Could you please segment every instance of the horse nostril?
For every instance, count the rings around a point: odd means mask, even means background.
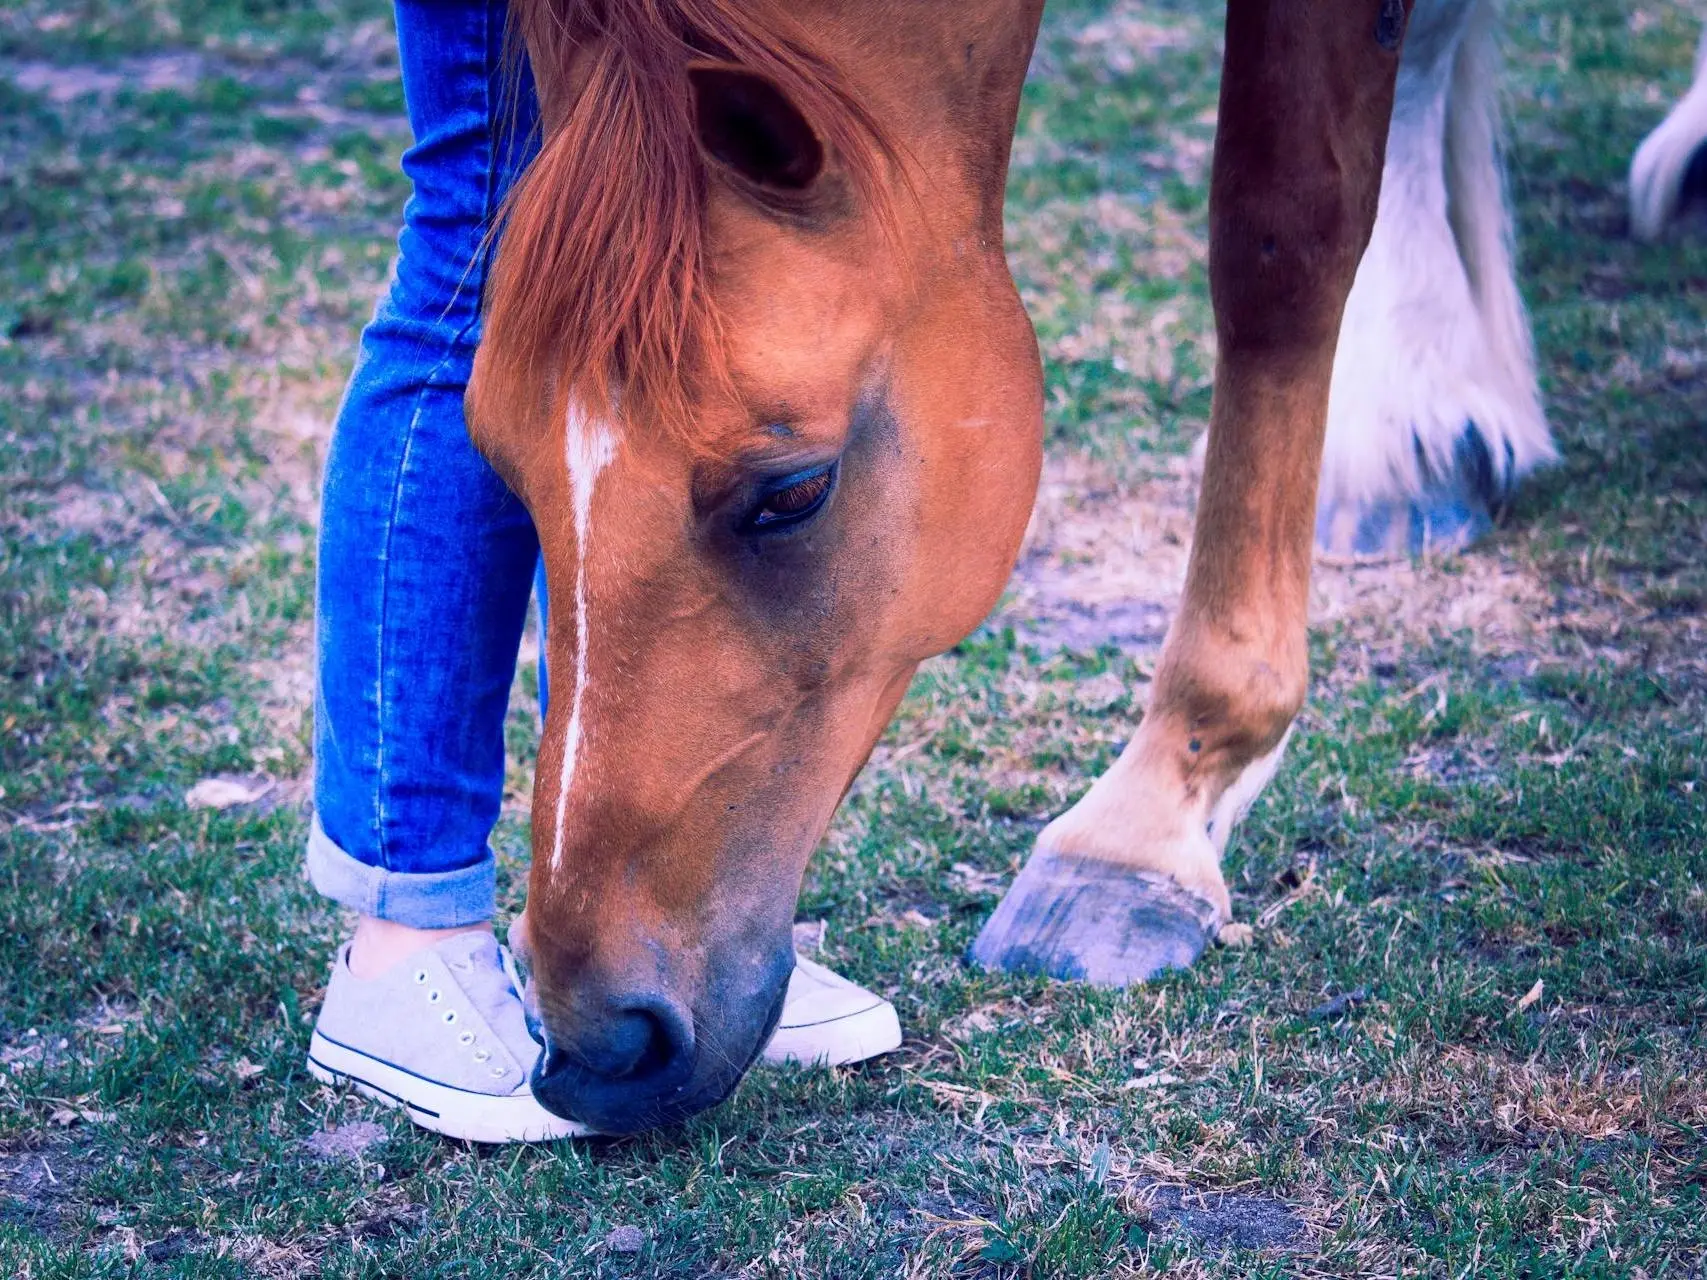
[[[677,1046],[664,1022],[649,1008],[629,1010],[614,1017],[608,1035],[609,1048],[601,1074],[612,1080],[644,1080],[665,1070],[676,1055]]]
[[[577,1044],[562,1046],[553,1043],[541,1069],[545,1077],[557,1077],[576,1071],[610,1084],[650,1084],[683,1079],[692,1072],[694,1041],[691,1020],[667,1000],[654,994],[615,1001],[607,1018],[578,1038]]]

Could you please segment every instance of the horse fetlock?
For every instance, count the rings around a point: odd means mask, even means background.
[[[1227,628],[1193,624],[1188,600],[1157,671],[1153,696],[1133,747],[1146,745],[1140,754],[1150,771],[1166,763],[1188,779],[1190,790],[1212,789],[1211,801],[1254,761],[1271,753],[1282,741],[1307,696],[1308,664],[1302,608],[1295,619],[1273,618],[1263,630],[1274,638],[1268,642],[1227,636]]]
[[[1124,756],[1075,805],[1052,821],[1038,837],[1038,856],[1119,866],[1129,873],[1165,878],[1212,907],[1220,922],[1231,918],[1230,897],[1219,867],[1218,849],[1209,837],[1210,804],[1174,779],[1150,777],[1142,766],[1123,768]]]

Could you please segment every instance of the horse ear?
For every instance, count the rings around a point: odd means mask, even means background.
[[[759,194],[791,195],[804,192],[818,180],[826,165],[826,150],[815,129],[783,91],[771,79],[739,68],[699,63],[688,69],[694,94],[697,136],[702,150],[710,160],[757,188]]]

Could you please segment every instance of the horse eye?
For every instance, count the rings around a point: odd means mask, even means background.
[[[835,468],[827,467],[820,471],[786,481],[782,486],[763,496],[746,522],[748,529],[754,531],[773,529],[802,522],[822,506],[833,486]]]

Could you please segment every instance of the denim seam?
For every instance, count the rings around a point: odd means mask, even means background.
[[[388,827],[388,745],[386,728],[387,704],[387,614],[391,592],[391,551],[414,440],[433,378],[449,359],[448,353],[429,374],[416,394],[394,476],[392,497],[386,524],[385,538],[380,550],[381,569],[378,613],[375,691],[376,848],[382,867],[390,871]]]
[[[390,871],[387,794],[388,782],[386,725],[387,705],[386,678],[387,669],[386,616],[390,593],[390,553],[400,506],[402,489],[427,396],[437,389],[439,377],[455,357],[456,351],[479,325],[481,319],[478,306],[472,318],[447,339],[443,355],[424,378],[413,403],[393,484],[392,507],[388,515],[385,540],[380,550],[381,574],[375,691],[376,729],[376,848],[381,866]],[[481,222],[488,225],[493,217],[499,179],[496,169],[496,149],[489,129],[486,139],[486,185]],[[478,292],[483,295],[490,250],[483,233],[464,276],[476,275]],[[482,67],[491,67],[491,30],[489,21],[482,30]],[[491,74],[481,77],[486,119],[492,121]],[[382,903],[376,902],[374,914],[381,914]],[[445,314],[454,303],[454,297],[446,303]]]
[[[500,153],[496,136],[499,127],[492,99],[492,73],[493,59],[490,12],[482,28],[482,66],[486,73],[481,77],[483,114],[488,123],[484,144],[486,149],[485,190],[482,206],[481,231],[468,265],[451,298],[446,301],[440,319],[447,315],[465,286],[473,281],[477,300],[473,316],[449,341],[453,349],[480,325],[486,279],[496,242],[490,231],[496,212],[499,169],[508,153]],[[448,357],[433,369],[431,377],[436,377],[448,361]]]

